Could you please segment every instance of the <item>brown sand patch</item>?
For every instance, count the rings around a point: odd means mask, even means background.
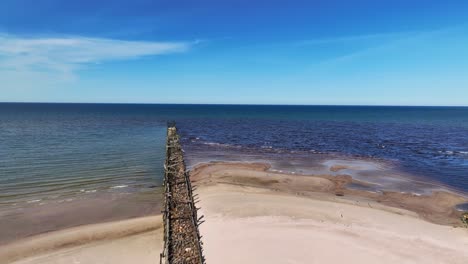
[[[335,172],[337,172],[341,170],[348,169],[348,166],[342,165],[334,165],[330,167],[330,171]]]

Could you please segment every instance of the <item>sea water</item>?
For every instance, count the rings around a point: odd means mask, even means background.
[[[118,104],[65,104],[1,103],[0,108],[0,206],[15,206],[39,204],[60,200],[66,201],[95,193],[138,192],[162,184],[166,129],[166,121],[176,121],[183,140],[184,148],[196,149],[216,147],[217,151],[237,149],[258,150],[271,153],[307,153],[311,158],[315,155],[337,154],[366,159],[387,160],[395,163],[403,172],[420,176],[462,192],[468,192],[468,107],[389,107],[367,106],[277,106]]]

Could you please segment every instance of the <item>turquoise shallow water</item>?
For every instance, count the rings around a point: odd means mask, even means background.
[[[7,204],[44,202],[57,199],[69,199],[75,196],[105,191],[113,192],[124,191],[160,184],[164,157],[164,146],[166,129],[164,121],[152,118],[140,113],[115,112],[90,110],[86,107],[49,106],[47,107],[39,106],[31,108],[12,105],[0,107],[0,158],[0,203]]]
[[[468,108],[458,107],[354,107],[332,106],[263,106],[177,105],[65,104],[6,104],[0,104],[0,204],[6,205],[40,203],[56,199],[66,199],[98,192],[135,192],[161,184],[166,126],[168,120],[176,120],[186,149],[201,148],[215,145],[239,148],[279,151],[306,151],[312,155],[319,153],[339,153],[351,156],[389,160],[398,164],[403,171],[421,176],[462,191],[468,191]]]

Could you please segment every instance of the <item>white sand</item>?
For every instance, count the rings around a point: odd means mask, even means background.
[[[468,233],[466,229],[433,224],[418,218],[412,212],[371,203],[360,206],[339,202],[323,201],[270,191],[263,189],[219,184],[214,186],[202,187],[198,190],[201,200],[202,212],[207,220],[201,227],[207,263],[221,263],[225,264],[236,263],[274,264],[323,263],[374,263],[468,263]],[[368,207],[380,207],[380,210]]]

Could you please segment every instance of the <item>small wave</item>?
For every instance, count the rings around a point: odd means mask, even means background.
[[[267,145],[265,145],[260,147],[263,149],[271,149],[274,147]]]
[[[27,203],[36,203],[41,201],[41,199],[37,199],[33,200],[27,201]]]
[[[438,151],[439,154],[447,155],[451,156],[452,155],[468,155],[468,151]]]
[[[96,190],[86,190],[83,192],[88,193],[94,193],[98,191]]]
[[[453,155],[456,153],[453,151],[442,151],[441,150],[437,151],[439,154],[446,155]]]
[[[57,201],[59,203],[70,202],[74,200],[73,198],[67,198],[69,199],[65,199]]]
[[[119,185],[110,187],[112,189],[125,188],[129,186],[127,185]]]
[[[231,147],[233,146],[229,144],[225,144],[213,142],[205,142],[202,144],[211,146],[226,147]]]

